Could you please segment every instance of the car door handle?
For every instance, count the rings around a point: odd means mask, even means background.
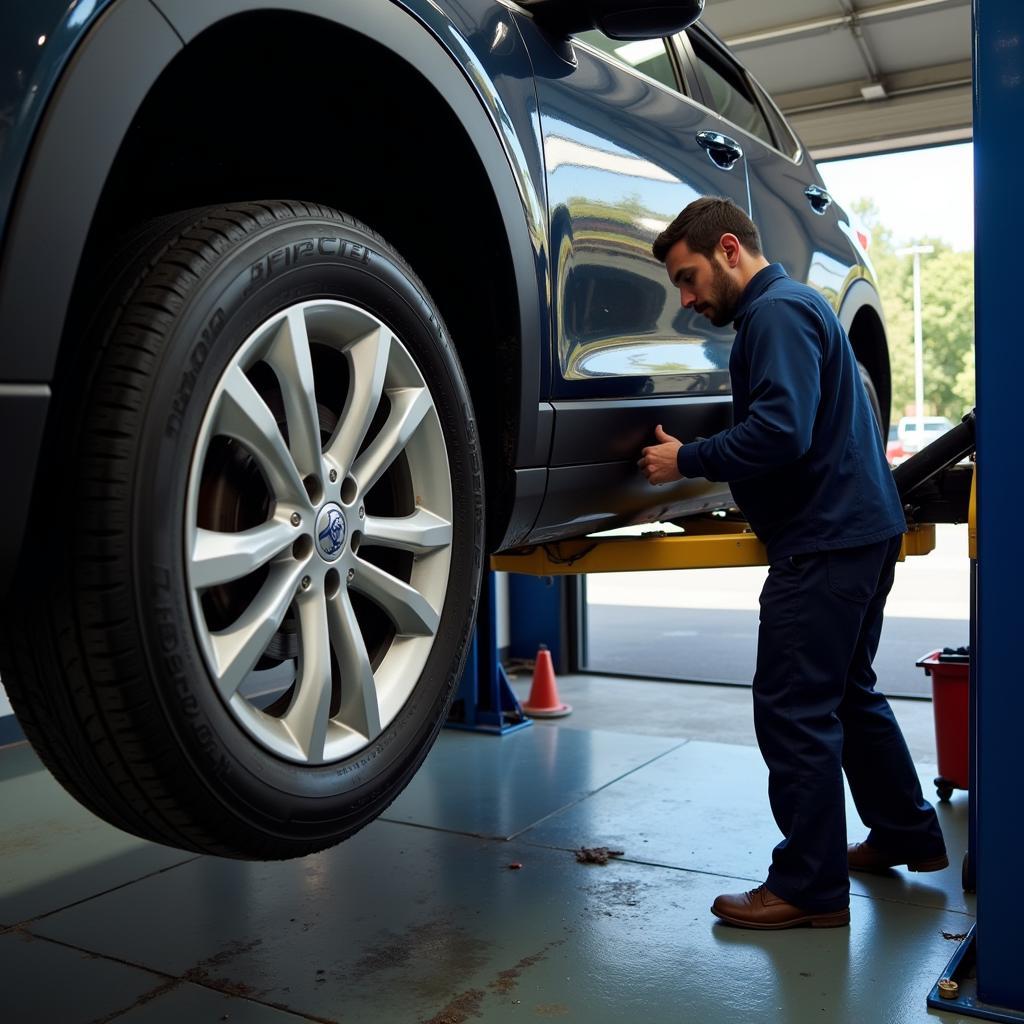
[[[743,155],[742,149],[736,141],[720,133],[711,131],[701,131],[696,136],[697,143],[706,150],[710,159],[719,167],[729,171]]]
[[[824,189],[816,185],[810,185],[803,191],[809,200],[814,212],[820,215],[824,215],[833,200],[830,194]]]

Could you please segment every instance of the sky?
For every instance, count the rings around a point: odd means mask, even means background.
[[[958,250],[973,250],[973,144],[967,143],[899,153],[816,163],[828,188],[840,205],[849,210],[855,200],[864,196],[873,199],[881,214],[881,222],[892,230],[896,245],[906,245],[925,236],[941,238]]]

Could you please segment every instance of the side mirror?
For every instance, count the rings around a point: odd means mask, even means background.
[[[682,31],[698,20],[704,10],[705,0],[607,0],[519,0],[521,6],[531,13],[536,23],[547,33],[564,38],[576,33],[597,28],[613,39],[628,41],[668,36]]]

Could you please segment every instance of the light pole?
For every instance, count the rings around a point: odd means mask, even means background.
[[[915,396],[916,440],[919,445],[923,444],[923,406],[924,400],[922,318],[920,286],[920,255],[934,253],[934,247],[929,245],[917,245],[896,250],[896,256],[913,255],[914,342],[915,346]]]

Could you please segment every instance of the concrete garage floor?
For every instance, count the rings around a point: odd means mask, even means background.
[[[759,884],[778,835],[767,806],[764,765],[749,741],[749,691],[578,677],[559,680],[560,693],[579,709],[561,723],[543,723],[501,739],[446,730],[413,783],[381,819],[336,849],[292,863],[245,864],[183,854],[124,836],[77,807],[51,779],[25,744],[0,749],[0,981],[4,1024],[84,1024],[88,1022],[279,1024],[314,1021],[456,1024],[475,1021],[692,1022],[950,1022],[967,1019],[926,1010],[925,998],[957,944],[972,922],[975,902],[960,891],[959,864],[966,845],[967,795],[939,807],[953,864],[933,875],[854,876],[851,928],[755,933],[715,924],[707,909],[716,894]],[[603,845],[625,852],[605,866],[577,864],[574,848]],[[935,769],[921,764],[926,793]],[[863,834],[850,806],[851,836]],[[931,707],[908,705],[920,719]]]
[[[701,684],[625,679],[583,673],[558,678],[560,700],[573,706],[573,713],[567,717],[538,723],[585,729],[606,729],[645,735],[687,737],[717,742],[756,746],[752,715],[752,700],[749,686]],[[892,698],[890,703],[899,722],[915,762],[934,765],[937,759],[932,704],[930,700]],[[512,687],[521,701],[527,700],[532,682],[528,673],[511,676]],[[928,787],[924,793],[930,800],[935,787]]]

